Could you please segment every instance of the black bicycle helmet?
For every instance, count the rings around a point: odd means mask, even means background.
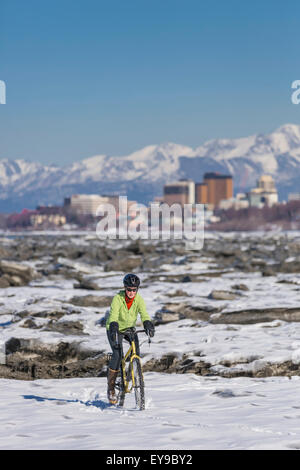
[[[140,280],[138,276],[132,273],[128,273],[130,274],[126,274],[123,280],[123,283],[125,287],[134,287],[138,288],[140,284]]]

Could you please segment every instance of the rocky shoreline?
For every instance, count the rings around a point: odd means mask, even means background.
[[[178,325],[178,334],[183,321],[191,321],[189,328],[195,331],[204,324],[214,328],[265,324],[266,329],[273,321],[297,324],[300,320],[300,253],[300,235],[282,234],[259,236],[247,234],[235,236],[224,235],[208,236],[201,251],[186,251],[183,241],[142,241],[100,240],[94,235],[32,234],[32,236],[2,237],[0,241],[0,329],[6,352],[5,363],[0,365],[0,377],[25,380],[48,378],[92,377],[105,375],[108,349],[104,333],[105,317],[114,293],[119,289],[123,273],[130,271],[140,273],[143,278],[143,288],[151,303],[155,293],[154,311],[151,311],[158,333],[164,325]],[[212,362],[192,348],[194,354],[166,352],[151,358],[146,355],[143,359],[145,371],[155,371],[167,373],[194,373],[200,375],[218,375],[224,377],[259,377],[300,375],[300,365],[292,360],[273,361],[253,359],[251,367],[245,367],[245,363],[233,360]],[[96,347],[86,343],[100,329],[103,343]],[[277,305],[273,298],[278,289],[284,289],[285,298]],[[260,295],[273,306],[258,304]],[[62,292],[48,299],[50,292]],[[157,287],[155,292],[150,289]]]

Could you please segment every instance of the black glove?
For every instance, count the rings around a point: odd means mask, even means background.
[[[155,333],[155,329],[154,325],[151,321],[147,320],[143,322],[143,324],[146,334],[150,336],[151,337],[153,337]]]
[[[109,328],[110,338],[113,344],[116,345],[118,336],[119,329],[119,325],[118,322],[111,322],[109,326]]]

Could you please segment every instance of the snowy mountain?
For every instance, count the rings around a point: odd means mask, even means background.
[[[289,192],[300,192],[300,125],[287,124],[266,135],[260,134],[237,139],[219,139],[211,140],[196,148],[170,143],[148,146],[129,155],[119,156],[97,155],[75,162],[68,166],[44,165],[19,159],[13,161],[6,159],[0,160],[0,211],[20,210],[24,207],[34,208],[38,204],[61,204],[65,196],[78,192],[97,193],[120,192],[143,202],[151,200],[154,195],[161,194],[163,183],[186,177],[202,182],[204,172],[213,171],[233,174],[235,191],[246,190],[254,186],[261,173],[268,173],[274,176],[281,199],[286,198]]]

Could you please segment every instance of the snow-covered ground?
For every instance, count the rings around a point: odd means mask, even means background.
[[[250,379],[225,379],[216,377],[204,378],[192,374],[172,375],[153,373],[146,373],[146,411],[135,410],[131,394],[123,409],[108,405],[106,397],[106,379],[102,378],[26,381],[0,380],[0,449],[175,449],[300,449],[300,377],[286,378]]]
[[[145,376],[146,386],[146,411],[135,410],[132,395],[126,398],[124,410],[107,404],[105,378],[85,378],[54,380],[23,381],[0,379],[0,449],[274,449],[300,449],[300,377],[242,378],[203,377],[188,373],[182,375],[147,372]],[[212,365],[212,371],[220,371],[231,362],[234,369],[256,371],[268,363],[281,363],[287,361],[300,365],[300,323],[275,320],[271,322],[240,325],[216,324],[198,320],[185,319],[157,327],[150,349],[146,341],[141,347],[144,362],[171,352],[180,358],[184,354],[196,361],[202,360]],[[205,258],[183,264],[178,256],[178,264],[162,265],[158,276],[149,281],[150,272],[143,272],[141,292],[151,316],[165,304],[182,302],[191,306],[222,307],[222,313],[242,310],[270,308],[299,308],[300,275],[280,273],[274,276],[262,277],[259,272],[250,273],[233,271],[230,267],[221,276],[209,277],[210,272],[218,270]],[[3,288],[0,292],[0,345],[12,337],[33,339],[46,343],[81,342],[82,348],[110,352],[105,329],[98,324],[108,308],[77,307],[68,302],[73,296],[84,296],[92,292],[82,289],[74,289],[74,279],[55,276],[32,281],[29,286]],[[19,313],[27,309],[33,313],[63,309],[66,313],[57,322],[76,321],[82,323],[84,335],[66,335],[58,332],[23,327],[27,317],[20,319]],[[91,277],[102,289],[91,294],[111,297],[121,286],[123,274],[116,272],[104,272],[104,268],[60,258],[59,262],[72,264],[76,270]],[[216,301],[208,297],[212,289],[231,291],[232,286],[241,283],[246,284],[249,290],[241,292],[234,301]],[[190,282],[173,282],[168,275],[201,275],[201,279]],[[37,327],[46,325],[50,318],[33,317]],[[179,289],[187,294],[178,298],[167,295]],[[39,261],[25,264],[36,265]]]
[[[241,362],[240,368],[257,369],[267,363],[282,362],[290,360],[297,364],[300,362],[300,323],[291,323],[276,319],[272,322],[241,325],[214,324],[202,321],[187,319],[158,326],[155,338],[150,349],[147,344],[142,349],[145,361],[153,358],[158,358],[167,353],[173,353],[179,357],[186,354],[192,357],[201,355],[205,361],[217,366],[224,361]],[[0,295],[0,332],[0,342],[6,341],[11,337],[36,339],[45,343],[56,343],[63,340],[80,342],[83,348],[92,350],[100,349],[109,353],[110,349],[106,336],[106,330],[98,324],[108,308],[76,307],[66,302],[73,296],[86,296],[90,291],[73,288],[73,279],[59,279],[55,281],[43,280],[21,288],[12,287],[1,290]],[[204,281],[176,284],[169,282],[161,282],[159,278],[140,290],[151,316],[166,303],[188,303],[195,306],[222,306],[223,312],[259,308],[276,308],[280,307],[293,308],[299,307],[300,275],[281,274],[277,277],[262,278],[258,273],[229,273],[221,276]],[[70,335],[66,337],[60,333],[39,329],[23,328],[25,319],[14,323],[15,313],[29,308],[31,313],[64,308],[66,313],[58,322],[79,321],[83,324],[85,336]],[[110,296],[118,291],[123,274],[113,273],[100,273],[96,279],[103,290],[93,291],[93,295]],[[214,289],[230,290],[230,286],[239,282],[246,283],[249,289],[235,300],[229,301],[218,301],[209,299],[208,294]],[[167,296],[177,288],[183,289],[189,296],[175,299]],[[45,325],[50,319],[34,317],[35,323],[39,326]],[[293,280],[294,284],[284,283],[277,283],[278,279]],[[196,267],[191,263],[184,271],[191,273]],[[173,274],[181,271],[182,266],[173,266]],[[161,273],[165,272],[163,267]]]

